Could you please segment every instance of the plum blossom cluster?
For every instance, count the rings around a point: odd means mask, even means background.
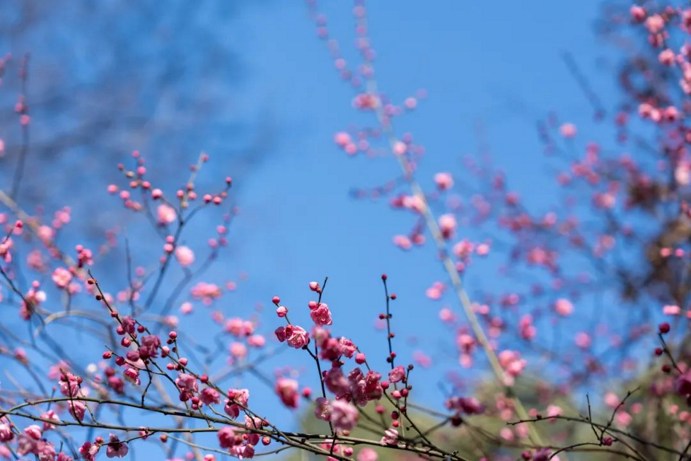
[[[233,428],[229,427],[226,427],[219,430],[217,434],[220,447],[227,450],[232,455],[242,459],[253,458],[254,454],[254,446],[258,444],[260,440],[259,435],[251,433],[247,435],[236,434]],[[253,427],[254,423],[251,421],[247,423],[248,427]]]
[[[330,366],[321,372],[322,395],[315,400],[314,414],[317,419],[328,422],[333,431],[346,436],[359,425],[361,411],[372,401],[374,410],[383,417],[387,410],[382,402],[387,402],[395,408],[389,412],[389,424],[381,428],[382,434],[380,444],[386,446],[396,445],[399,440],[399,429],[403,419],[407,418],[407,403],[412,387],[409,383],[409,374],[413,367],[394,366],[395,352],[386,356],[391,368],[385,375],[370,368],[365,354],[347,337],[335,337],[327,327],[333,324],[332,315],[328,307],[322,300],[324,286],[312,281],[309,288],[319,295],[319,299],[307,304],[313,324],[310,334],[303,328],[291,323],[288,318],[289,310],[276,295],[272,301],[275,305],[277,317],[289,323],[276,329],[277,339],[287,345],[307,352],[317,364],[322,360]],[[275,383],[275,392],[286,407],[297,408],[300,396],[298,380],[280,376]],[[332,443],[325,446],[331,451],[349,456],[354,452],[350,447]],[[365,460],[372,454],[364,449],[360,454]],[[312,390],[304,389],[301,396],[309,398]],[[329,316],[316,315],[320,308]],[[390,314],[381,314],[380,318],[390,319]],[[349,361],[355,361],[355,366],[351,368],[347,366]],[[383,274],[382,279],[386,287],[387,276]],[[387,298],[396,299],[396,295],[389,295],[387,290]]]
[[[37,425],[30,425],[23,430],[17,437],[17,454],[21,456],[30,455],[34,455],[41,461],[46,460],[71,461],[73,458],[62,452],[58,453],[53,443],[48,441],[43,438],[43,429]],[[2,440],[2,435],[0,435],[0,440]]]
[[[147,169],[145,160],[138,150],[131,154],[137,165],[132,169],[128,169],[121,163],[117,167],[129,182],[127,190],[111,183],[107,188],[108,193],[119,196],[125,208],[138,212],[146,211],[149,205],[148,200],[162,202],[157,208],[158,223],[162,226],[167,226],[178,220],[182,210],[186,209],[199,200],[204,204],[221,205],[228,196],[228,190],[232,183],[231,177],[225,177],[226,188],[216,193],[205,193],[200,197],[193,181],[189,181],[175,192],[174,199],[168,200],[162,189],[154,187],[147,177]],[[202,153],[195,165],[190,166],[190,171],[196,174],[209,159],[209,154]],[[142,195],[138,201],[132,194],[138,192]],[[178,201],[179,211],[173,206],[174,201]]]
[[[94,442],[86,441],[79,449],[79,453],[84,460],[91,461],[95,461],[99,452],[103,446],[106,446],[106,456],[109,458],[120,458],[124,457],[128,454],[129,450],[127,443],[122,442],[116,434],[110,434],[107,442],[103,437],[99,436],[95,438]]]

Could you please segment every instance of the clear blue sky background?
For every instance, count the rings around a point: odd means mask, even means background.
[[[391,244],[393,234],[407,233],[412,223],[410,215],[392,212],[385,202],[354,201],[348,194],[352,187],[378,186],[399,173],[393,158],[348,158],[333,145],[334,132],[373,121],[351,109],[352,90],[338,78],[323,42],[317,39],[303,2],[268,2],[242,4],[232,19],[208,17],[208,25],[235,50],[242,79],[223,95],[223,83],[211,82],[227,104],[229,117],[257,122],[260,135],[264,122],[272,127],[269,150],[258,164],[238,175],[232,168],[237,133],[228,130],[228,144],[205,145],[202,138],[189,154],[190,164],[198,151],[207,150],[212,157],[208,185],[230,173],[238,186],[236,200],[241,212],[230,231],[231,248],[206,279],[218,282],[236,278],[245,271],[250,278],[219,305],[227,316],[242,316],[264,302],[267,314],[262,319],[261,330],[269,335],[280,322],[271,313],[270,298],[277,293],[291,309],[291,320],[308,325],[308,282],[330,276],[325,298],[334,314],[334,333],[349,336],[384,368],[385,336],[374,329],[375,319],[384,306],[380,274],[389,273],[391,289],[398,294],[394,318],[399,356],[405,364],[415,348],[435,356],[435,367],[412,377],[417,396],[427,404],[440,405],[443,399],[435,385],[449,368],[458,368],[454,338],[438,321],[438,310],[444,303],[427,301],[423,292],[435,281],[445,279],[430,245],[405,254]],[[562,51],[570,52],[607,106],[617,100],[610,64],[597,64],[604,51],[593,30],[599,2],[461,2],[452,0],[429,2],[403,1],[368,3],[370,31],[377,55],[376,64],[380,88],[397,102],[425,87],[429,95],[416,112],[398,122],[399,133],[409,130],[428,151],[418,176],[427,186],[436,171],[451,171],[462,181],[471,179],[463,170],[461,159],[488,146],[495,164],[507,171],[509,182],[530,204],[543,209],[553,202],[554,180],[548,175],[535,127],[536,121],[553,109],[564,119],[576,123],[584,137],[597,138],[603,132],[592,124],[592,109],[559,56]],[[356,56],[351,46],[354,36],[350,2],[323,2],[333,36],[339,39],[347,58]],[[505,256],[497,255],[471,271],[467,279],[471,295],[475,286],[490,289],[503,283],[494,276]],[[167,151],[145,140],[150,170],[166,162]],[[272,413],[278,402],[269,391],[253,393],[252,402]],[[307,364],[298,351],[290,350],[273,363]],[[459,237],[483,238],[483,230],[460,228]],[[86,40],[76,27],[71,38],[76,43]],[[222,135],[225,120],[218,120],[215,136]],[[301,370],[316,384],[314,369]],[[77,217],[89,213],[73,203]],[[32,51],[35,62],[43,56],[40,48]],[[210,89],[188,87],[189,94]],[[136,15],[136,4],[123,14]],[[201,53],[192,46],[182,53]],[[186,177],[182,172],[171,188]],[[289,421],[286,412],[277,420]],[[132,144],[127,150],[143,148]]]

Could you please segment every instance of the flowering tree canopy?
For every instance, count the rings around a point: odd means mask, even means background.
[[[0,189],[0,365],[0,459],[37,459],[43,461],[135,457],[205,461],[266,456],[368,461],[388,459],[489,460],[560,460],[576,459],[691,460],[691,151],[691,7],[672,2],[605,5],[598,33],[618,53],[614,72],[619,102],[609,107],[570,53],[562,60],[591,109],[597,137],[557,113],[539,117],[537,131],[552,186],[544,206],[535,207],[527,197],[548,195],[536,181],[523,189],[512,187],[512,177],[481,152],[430,173],[424,163],[434,156],[412,133],[397,128],[424,106],[425,90],[396,100],[380,70],[373,39],[377,26],[363,0],[353,2],[351,32],[338,32],[317,0],[307,0],[304,10],[351,97],[343,101],[357,113],[321,149],[366,166],[385,160],[389,167],[374,186],[336,171],[314,173],[351,185],[354,201],[371,200],[379,208],[376,219],[358,224],[369,231],[385,225],[390,238],[375,244],[402,252],[416,270],[422,257],[437,264],[436,272],[422,275],[437,328],[427,330],[407,292],[402,267],[383,267],[373,279],[381,291],[362,320],[338,297],[339,281],[319,273],[295,291],[281,284],[249,294],[256,307],[233,296],[252,287],[245,274],[229,275],[229,263],[240,247],[233,229],[245,217],[235,185],[245,180],[233,171],[221,172],[215,154],[202,152],[188,168],[137,149],[111,166],[118,176],[88,194],[121,225],[96,233],[87,213],[72,212],[79,204],[69,184],[89,169],[71,170],[36,195],[25,176],[47,159],[32,153],[31,59],[8,54],[0,63],[3,76],[3,101],[15,97],[13,118],[0,127],[1,180]],[[397,332],[410,323],[421,346],[412,349]],[[320,221],[319,211],[306,206],[301,224],[307,227]],[[326,239],[310,243],[322,253],[346,242]],[[289,172],[282,172],[281,194],[291,195]],[[473,284],[474,274],[482,274],[483,284]]]

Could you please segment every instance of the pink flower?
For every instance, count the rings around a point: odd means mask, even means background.
[[[193,312],[194,308],[191,302],[184,302],[180,307],[180,313],[184,315],[187,315]]]
[[[582,349],[586,349],[590,347],[592,341],[588,333],[584,332],[580,332],[576,334],[575,338],[575,342],[578,347]]]
[[[392,149],[394,154],[398,156],[402,155],[406,153],[408,149],[407,145],[403,142],[399,141],[396,141],[393,145]]]
[[[55,284],[59,288],[63,289],[67,287],[71,281],[73,277],[70,271],[64,268],[60,267],[56,268],[52,275],[52,279]]]
[[[395,245],[401,249],[406,250],[410,249],[412,247],[412,243],[409,237],[408,237],[404,235],[398,235],[394,236],[393,241],[394,245]]]
[[[562,298],[555,300],[554,306],[554,310],[560,315],[565,317],[570,315],[573,311],[573,305],[569,300]]]
[[[620,410],[616,415],[615,420],[622,426],[628,426],[632,422],[633,418],[630,413],[626,411],[622,411]]]
[[[456,318],[455,314],[453,312],[450,308],[446,307],[443,307],[439,312],[439,317],[442,322],[451,324],[455,322]]]
[[[546,410],[546,413],[547,417],[553,418],[561,415],[563,412],[562,408],[556,405],[549,405]]]
[[[92,444],[91,442],[87,441],[80,447],[79,452],[84,459],[88,461],[95,461],[98,452],[101,446],[97,444]]]
[[[691,184],[691,163],[687,162],[679,162],[675,169],[674,174],[676,180],[680,185],[685,186]]]
[[[275,334],[280,342],[287,341],[288,345],[299,350],[309,344],[309,336],[306,330],[301,327],[294,325],[287,325],[289,326],[276,328]]]
[[[42,253],[38,250],[31,250],[27,256],[27,265],[31,268],[37,271],[42,272],[46,271],[46,264],[43,257]],[[0,242],[0,259],[2,259],[2,245]]]
[[[315,407],[314,414],[316,418],[325,421],[329,421],[331,417],[331,406],[329,400],[323,397],[316,398],[316,403]]]
[[[454,410],[458,413],[464,413],[470,415],[480,414],[484,412],[485,408],[476,398],[472,397],[452,397],[445,402],[446,407],[451,410]]]
[[[662,64],[666,66],[670,66],[674,64],[675,59],[675,55],[673,51],[669,49],[666,49],[659,53],[658,58],[659,62]]]
[[[37,444],[35,453],[38,457],[38,461],[54,461],[57,455],[54,445],[50,442],[40,440]]]
[[[197,393],[198,389],[197,378],[190,374],[184,373],[180,373],[178,377],[175,382],[180,392],[179,397],[181,401],[186,401],[190,399],[193,395]]]
[[[315,324],[319,326],[330,325],[332,324],[332,320],[331,313],[326,303],[320,303],[314,308],[310,307],[311,310],[310,315]]]
[[[26,427],[23,432],[24,434],[32,439],[36,440],[40,440],[42,436],[42,432],[41,428],[37,425],[31,425],[27,427]]]
[[[472,253],[474,251],[475,245],[471,242],[467,240],[462,240],[455,244],[452,250],[455,256],[460,259],[463,260],[469,257]]]
[[[298,383],[296,380],[285,378],[279,378],[276,383],[275,390],[277,394],[283,403],[285,405],[290,408],[297,408],[299,395],[298,392]]]
[[[51,227],[46,225],[43,225],[38,228],[37,235],[40,240],[47,244],[49,244],[53,239],[55,235],[55,231]]]
[[[477,255],[482,256],[486,256],[490,251],[490,245],[486,243],[481,243],[477,245],[476,250],[475,250]]]
[[[398,431],[394,428],[388,428],[384,433],[384,434],[381,440],[380,439],[380,444],[384,446],[390,445],[394,445],[397,443],[398,437]]]
[[[392,383],[396,383],[401,381],[405,379],[406,373],[405,369],[404,367],[399,365],[393,369],[389,372],[389,381]]]
[[[608,407],[612,408],[616,408],[622,400],[613,392],[607,392],[604,397],[604,402]]]
[[[14,435],[11,429],[11,427],[7,420],[3,419],[1,420],[0,421],[0,442],[7,442],[13,439]]]
[[[568,139],[569,138],[573,138],[576,134],[576,127],[574,124],[570,123],[564,123],[560,128],[560,132],[563,137]]]
[[[207,387],[202,390],[200,394],[200,398],[203,403],[207,405],[216,404],[220,403],[220,394],[216,389]]]
[[[336,400],[330,403],[330,420],[336,429],[343,430],[351,430],[356,426],[359,415],[357,408],[350,403],[340,400]]]
[[[426,208],[425,201],[421,198],[415,195],[409,196],[403,196],[401,200],[401,205],[405,208],[417,213],[422,213]]]
[[[280,343],[286,341],[287,337],[286,328],[281,326],[276,329],[274,333]]]
[[[374,449],[370,448],[364,448],[358,453],[357,457],[357,461],[377,461],[378,459],[378,455],[376,451]]]
[[[157,209],[157,215],[158,221],[160,225],[167,225],[174,222],[177,216],[175,209],[169,205],[165,204],[160,204]]]
[[[264,336],[259,334],[255,334],[248,337],[247,340],[248,345],[252,346],[253,347],[259,348],[263,347],[266,343],[266,340]]]
[[[11,250],[13,246],[13,240],[10,238],[5,238],[0,241],[0,258],[4,260],[4,261],[8,263],[12,261]]]
[[[645,18],[647,14],[646,10],[642,7],[637,5],[635,5],[630,8],[630,12],[632,19],[636,22],[642,22]]]
[[[81,421],[83,420],[85,415],[86,409],[86,405],[82,401],[76,400],[71,400],[68,404],[69,412],[76,420]]]
[[[368,371],[366,375],[363,375],[362,371],[358,368],[356,368],[349,373],[348,378],[350,385],[350,391],[352,395],[352,399],[359,405],[364,405],[369,401],[381,399],[382,391],[380,380],[382,375],[372,370]]]
[[[595,207],[603,209],[612,209],[616,204],[616,195],[612,192],[606,192],[602,193],[595,193],[593,196],[593,203]]]
[[[14,349],[14,358],[18,361],[23,364],[28,364],[29,360],[26,352],[24,348],[19,347]]]
[[[235,433],[232,427],[224,427],[218,431],[217,436],[219,440],[219,445],[225,449],[229,449],[235,445]]]
[[[80,386],[82,382],[82,378],[72,374],[68,372],[64,372],[59,376],[60,392],[67,397],[73,397],[82,396],[83,392],[81,391]]]
[[[651,34],[655,34],[661,31],[665,26],[665,21],[660,15],[657,14],[650,16],[646,19],[645,24],[646,27]]]
[[[324,339],[319,338],[315,335],[318,341],[321,341],[320,346],[321,350],[320,353],[320,357],[324,360],[328,360],[333,361],[339,359],[341,355],[341,348],[339,342],[336,338],[328,337]]]
[[[338,132],[334,137],[334,141],[338,146],[342,147],[342,148],[351,143],[351,137],[348,133],[344,132]]]
[[[41,418],[47,420],[55,421],[56,423],[60,423],[60,419],[57,415],[54,410],[49,410],[41,414]],[[43,431],[47,431],[55,428],[55,425],[47,422],[43,422]],[[2,441],[2,436],[0,436],[0,441]]]
[[[525,314],[519,321],[519,329],[521,337],[526,340],[532,340],[536,335],[536,329],[532,322],[533,322],[533,317],[529,314]]]
[[[140,385],[141,383],[140,377],[139,375],[140,371],[136,368],[131,366],[128,366],[123,373],[123,375],[127,380],[136,385]]]
[[[238,359],[244,359],[247,355],[247,348],[245,344],[240,342],[233,342],[230,347],[230,353],[233,358]]]
[[[203,300],[201,301],[208,305],[215,299],[219,298],[221,295],[221,290],[219,286],[215,284],[203,282],[199,282],[191,289],[191,293],[192,297]]]
[[[346,377],[345,377],[341,368],[337,366],[334,366],[326,372],[324,378],[324,382],[328,390],[335,394],[337,398],[348,395],[350,388],[350,384]]]
[[[250,429],[256,429],[265,427],[269,423],[259,417],[252,417],[248,415],[245,415],[245,420],[244,424],[245,428]],[[246,438],[243,436],[243,440],[247,439],[247,442],[254,445],[259,443],[259,435],[255,433],[246,433]]]
[[[681,311],[681,308],[677,305],[665,305],[663,308],[663,314],[668,315],[679,315]]]
[[[237,445],[231,448],[230,453],[234,456],[240,459],[249,459],[253,457],[255,453],[254,446],[250,444],[245,444],[243,445]]]
[[[345,337],[341,337],[338,341],[341,354],[342,354],[348,358],[352,358],[355,353],[357,349],[354,343],[349,339]]]
[[[69,364],[63,361],[60,361],[49,367],[47,375],[49,379],[54,380],[60,379],[70,369]]]
[[[159,337],[154,335],[148,335],[141,338],[139,350],[138,350],[140,358],[144,360],[154,357],[158,356],[158,350],[161,346],[161,342]]]
[[[237,418],[241,410],[247,406],[249,397],[249,391],[246,389],[230,389],[227,393],[228,399],[225,405],[224,410],[229,416],[233,418]]]
[[[439,227],[442,235],[444,239],[452,238],[456,230],[457,224],[456,219],[454,215],[449,213],[439,216]]]
[[[126,443],[120,442],[118,437],[114,434],[110,434],[109,440],[107,448],[106,454],[108,458],[123,457],[127,455],[128,451],[128,447]]]
[[[432,300],[438,300],[442,297],[446,287],[442,282],[437,281],[433,283],[433,285],[427,289],[425,293],[428,298]]]
[[[443,191],[449,189],[453,187],[454,182],[453,178],[451,174],[446,172],[439,172],[434,177],[434,181],[438,189]]]
[[[375,95],[367,93],[361,93],[356,96],[353,100],[353,106],[358,109],[365,110],[372,110],[379,106],[379,98]]]
[[[179,264],[184,267],[190,266],[195,260],[195,256],[193,250],[186,246],[178,246],[175,250],[175,256]]]
[[[240,318],[236,317],[227,320],[224,327],[225,331],[236,337],[245,337],[251,335],[254,331],[254,324],[250,321],[244,320]]]
[[[30,453],[37,454],[38,442],[41,440],[42,434],[41,428],[37,425],[31,425],[26,427],[19,437],[17,444],[17,453],[21,455],[25,455]]]
[[[498,355],[499,362],[506,373],[506,385],[512,385],[515,377],[519,376],[522,372],[526,365],[526,361],[520,358],[520,354],[518,352],[510,350],[503,350]]]
[[[47,299],[45,291],[39,290],[40,285],[36,280],[32,284],[32,288],[27,291],[22,302],[19,313],[21,318],[28,321],[37,307]]]

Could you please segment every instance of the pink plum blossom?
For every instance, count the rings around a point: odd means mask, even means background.
[[[194,253],[189,247],[185,246],[178,246],[175,250],[175,256],[179,264],[183,267],[187,267],[194,263],[195,259]]]
[[[56,286],[62,289],[66,288],[70,283],[73,277],[71,272],[63,267],[59,267],[53,272],[52,279]]]
[[[279,397],[283,404],[290,408],[297,408],[299,395],[298,392],[298,383],[296,380],[285,378],[279,378],[276,382],[275,389],[276,393]]]
[[[177,218],[177,214],[174,208],[169,205],[164,203],[165,204],[160,204],[157,208],[157,215],[159,224],[163,225],[167,225],[173,223]]]
[[[127,444],[120,441],[118,437],[114,434],[110,434],[109,441],[107,445],[106,454],[108,458],[123,457],[127,455],[129,450]]]
[[[351,430],[356,426],[359,415],[357,408],[353,405],[342,400],[333,400],[330,405],[330,420],[336,429],[343,430]]]
[[[438,189],[443,191],[448,190],[452,188],[454,184],[453,178],[451,174],[446,172],[439,172],[434,177],[434,181]]]
[[[332,325],[332,320],[331,313],[327,304],[325,303],[315,303],[314,307],[310,306],[310,316],[316,325],[321,326],[328,325]]]

